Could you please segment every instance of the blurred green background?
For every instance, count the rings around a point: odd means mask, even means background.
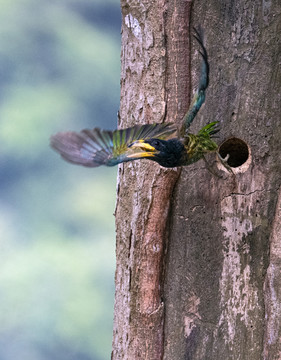
[[[109,129],[116,127],[119,98],[120,54],[120,0],[1,0],[0,6],[0,221],[0,360],[101,360],[110,359],[113,315],[115,248],[114,219],[116,168],[104,168],[90,169],[68,164],[49,148],[49,136],[59,131],[76,130],[98,126]]]

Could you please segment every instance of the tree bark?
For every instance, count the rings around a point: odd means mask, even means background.
[[[192,46],[192,60],[190,61],[190,30],[199,24],[205,29],[205,40],[210,62],[210,84],[205,105],[196,118],[192,130],[196,131],[208,122],[219,120],[221,129],[219,143],[230,137],[243,139],[251,151],[246,163],[219,179],[207,171],[202,161],[181,169],[165,169],[150,161],[138,161],[120,166],[117,191],[116,219],[117,243],[116,292],[112,359],[217,359],[277,359],[281,358],[281,220],[280,112],[280,86],[281,82],[280,59],[281,6],[278,0],[258,2],[254,1],[194,2],[182,0],[135,1],[123,0],[121,4],[123,18],[122,31],[120,127],[126,127],[136,123],[149,123],[167,121],[179,122],[187,109],[190,96],[190,78],[195,89],[200,62],[196,48]]]

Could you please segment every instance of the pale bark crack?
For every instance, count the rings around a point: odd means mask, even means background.
[[[233,192],[223,197],[222,197],[221,201],[222,201],[230,197],[235,196],[246,196],[244,197],[250,196],[256,193],[261,192],[270,192],[270,190],[262,189],[257,189],[248,193],[237,193]]]

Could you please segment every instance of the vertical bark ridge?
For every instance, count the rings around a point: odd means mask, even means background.
[[[270,251],[269,264],[266,275],[264,287],[265,303],[265,314],[266,322],[264,338],[264,349],[263,355],[265,360],[276,359],[281,357],[281,297],[280,292],[281,284],[281,280],[280,276],[281,272],[281,198],[281,188],[278,189],[278,198],[274,220],[273,221],[270,239]]]
[[[163,270],[163,263],[169,212],[174,187],[180,173],[179,169],[164,169],[151,162],[142,161],[119,166],[116,213],[116,229],[117,233],[116,254],[117,259],[116,270],[116,289],[112,359],[138,359],[159,360],[163,358],[164,336]],[[173,5],[164,1],[121,1],[123,20],[122,26],[121,89],[120,126],[124,127],[137,123],[147,123],[167,121],[172,122],[182,118],[187,109],[190,85],[188,81],[189,49],[189,23],[191,2],[179,0],[173,2]]]
[[[214,120],[220,121],[219,143],[230,137],[240,138],[250,146],[252,157],[248,169],[237,169],[235,176],[226,175],[225,179],[218,179],[208,174],[200,162],[183,169],[175,191],[172,209],[165,286],[165,344],[164,359],[220,360],[229,359],[241,360],[280,359],[280,280],[278,276],[280,269],[280,205],[276,206],[277,196],[280,191],[280,105],[280,68],[275,55],[280,52],[280,1],[267,2],[242,1],[219,3],[214,1],[206,2],[195,1],[192,16],[195,27],[199,22],[205,30],[205,39],[210,61],[210,83],[205,104],[192,126],[200,126]]]

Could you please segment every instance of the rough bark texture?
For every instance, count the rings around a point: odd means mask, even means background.
[[[117,248],[116,291],[113,348],[112,359],[162,359],[164,345],[163,278],[163,264],[168,218],[173,189],[181,169],[170,170],[161,168],[155,163],[143,161],[124,165],[119,167],[118,200],[116,208]],[[189,25],[190,2],[176,0],[172,6],[167,7],[164,1],[148,1],[121,1],[123,19],[122,28],[122,56],[120,126],[124,127],[137,123],[148,123],[168,121],[173,122],[183,117],[187,108],[189,96],[188,91],[190,85],[188,80],[189,48]],[[171,52],[171,58],[166,56]]]
[[[117,243],[116,295],[112,359],[195,359],[233,359],[238,360],[281,359],[281,188],[281,166],[280,87],[281,81],[280,60],[281,6],[279,0],[258,2],[253,1],[194,1],[190,25],[191,2],[181,0],[167,1],[121,1],[123,15],[120,126],[124,127],[137,123],[147,123],[180,120],[186,110],[189,98],[189,29],[200,24],[205,30],[205,42],[208,50],[211,70],[210,84],[205,105],[196,119],[192,131],[209,122],[219,120],[221,124],[220,141],[232,136],[243,139],[250,147],[251,155],[246,165],[235,170],[235,175],[225,174],[223,179],[216,178],[206,170],[203,161],[182,169],[180,179],[178,170],[168,170],[148,161],[140,161],[119,166],[118,197],[116,211]],[[195,88],[198,69],[198,51],[192,51],[192,72]]]
[[[280,53],[281,10],[280,1],[258,1],[196,2],[193,8],[193,24],[201,23],[205,31],[205,39],[210,61],[210,84],[205,105],[193,127],[201,126],[210,121],[219,120],[221,128],[220,137],[221,141],[230,136],[234,136],[244,140],[251,149],[250,165],[233,176],[226,175],[225,179],[217,179],[206,171],[200,162],[183,170],[175,192],[172,207],[165,286],[165,346],[164,359],[231,359],[238,360],[281,359],[281,267],[280,199],[277,203],[281,177],[280,156],[281,151],[280,104]]]

